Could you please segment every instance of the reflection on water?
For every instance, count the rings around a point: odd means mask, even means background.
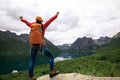
[[[92,54],[94,54],[94,52],[76,52],[72,53],[64,52],[66,53],[62,53],[57,57],[55,58],[55,62],[66,60],[74,58],[76,58],[84,56],[88,56]]]

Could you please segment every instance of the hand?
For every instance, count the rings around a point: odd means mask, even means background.
[[[57,12],[57,15],[59,15],[59,12]]]
[[[20,20],[21,19],[24,17],[20,16]]]

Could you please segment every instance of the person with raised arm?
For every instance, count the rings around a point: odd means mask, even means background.
[[[48,27],[51,22],[52,22],[58,17],[59,13],[58,11],[56,14],[43,24],[43,21],[42,17],[38,16],[34,19],[37,21],[33,22],[30,22],[25,19],[21,16],[20,15],[20,20],[25,23],[29,28],[30,26],[31,32],[30,30],[29,41],[31,46],[30,51],[29,66],[29,80],[35,80],[38,78],[34,77],[34,67],[35,63],[36,55],[39,50],[45,55],[50,58],[50,75],[49,73],[50,77],[56,76],[55,75],[59,74],[59,71],[55,70],[54,67],[54,57],[52,52],[46,47],[45,48],[45,44],[44,37],[46,28]]]

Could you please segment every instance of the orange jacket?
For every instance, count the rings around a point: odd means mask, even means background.
[[[43,28],[42,29],[44,30],[40,31],[42,26],[42,25],[35,22],[30,23],[30,22],[22,18],[21,17],[21,21],[25,23],[25,24],[31,28],[30,37],[29,39],[31,44],[39,44],[44,45],[45,44],[44,41],[44,37],[45,31],[49,24],[57,18],[57,14],[52,17],[47,21],[43,24]]]

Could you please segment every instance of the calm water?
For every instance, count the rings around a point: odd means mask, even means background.
[[[5,74],[10,73],[14,70],[22,71],[23,70],[28,70],[28,67],[29,59],[27,63],[25,63],[23,62],[14,64],[10,64],[9,67],[10,68],[6,68],[8,67],[8,65],[7,63],[5,67],[4,68],[6,69],[2,69],[2,72],[1,70],[0,74]],[[95,53],[91,52],[75,52],[73,53],[65,52],[63,53],[62,53],[54,59],[56,60],[56,58],[60,60],[57,61],[62,61],[68,59],[76,58],[84,56],[87,56]],[[47,57],[43,55],[41,56],[42,55],[37,55],[36,62],[36,66],[38,66],[42,64],[48,64],[49,62],[49,58],[45,58]],[[38,58],[42,58],[40,59],[38,61]]]
[[[65,53],[61,53],[58,57],[55,58],[55,62],[57,62],[70,59],[76,58],[84,56],[88,56],[95,53],[91,52],[79,52],[69,53],[71,52],[67,53],[69,52],[63,52]]]
[[[74,58],[76,58],[84,56],[88,56],[92,54],[94,54],[94,52],[76,52],[72,53],[64,52],[66,53],[62,53],[57,57],[69,58],[69,57]]]

